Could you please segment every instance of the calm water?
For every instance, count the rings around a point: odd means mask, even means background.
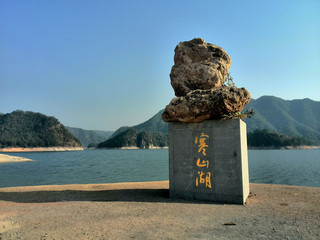
[[[33,162],[11,163],[0,163],[0,187],[63,184],[109,183],[119,182],[152,181],[168,180],[168,150],[84,150],[86,151],[66,152],[49,152],[27,153],[10,153],[9,155],[20,156],[36,160]],[[320,187],[320,149],[315,150],[249,150],[249,160],[250,182],[257,183],[279,184],[305,186]]]

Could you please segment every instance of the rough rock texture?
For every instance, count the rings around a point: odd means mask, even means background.
[[[250,101],[251,97],[249,92],[245,88],[225,87],[220,87],[222,88],[207,90],[196,90],[189,92],[186,96],[182,97],[176,97],[172,99],[169,105],[167,105],[163,114],[162,117],[164,121],[195,122],[200,122],[209,119],[218,119],[225,114],[237,112],[241,111],[244,107]]]
[[[170,76],[171,80],[171,84],[175,92],[175,96],[184,96],[190,91],[199,89],[204,90],[215,88],[223,85],[231,64],[231,59],[227,53],[220,47],[213,44],[207,43],[201,38],[196,38],[190,41],[180,42],[175,49],[174,63],[176,64],[172,68]]]
[[[171,80],[171,84],[177,97],[173,98],[169,105],[167,105],[161,119],[167,122],[171,121],[188,122],[200,122],[209,119],[220,119],[225,115],[242,111],[246,104],[250,102],[251,98],[250,93],[244,88],[228,87],[224,85],[231,63],[231,59],[227,53],[220,47],[206,42],[200,38],[196,38],[190,41],[180,42],[175,49],[175,53],[174,60],[175,64],[172,68],[170,76]]]

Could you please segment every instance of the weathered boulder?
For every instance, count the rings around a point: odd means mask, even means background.
[[[231,64],[231,59],[227,53],[220,47],[213,44],[207,43],[202,38],[196,38],[190,41],[180,42],[175,49],[175,53],[174,60],[175,64],[172,68],[170,75],[171,80],[171,84],[175,92],[176,97],[171,100],[170,104],[166,106],[162,119],[167,122],[171,121],[186,122],[200,122],[209,119],[219,119],[224,118],[224,115],[235,114],[230,117],[239,116],[240,111],[250,102],[251,98],[250,93],[244,88],[228,87],[224,84]]]
[[[231,113],[240,112],[249,102],[251,98],[250,93],[244,88],[228,87],[224,87],[208,90],[196,90],[189,92],[186,96],[173,98],[170,103],[166,107],[164,112],[162,116],[162,119],[167,122],[169,121],[190,122],[200,122],[209,119],[221,119],[223,115]]]
[[[170,75],[171,80],[171,84],[175,92],[175,96],[184,96],[189,92],[193,90],[206,90],[223,86],[226,77],[231,64],[231,59],[224,49],[216,45],[205,42],[202,38],[196,38],[190,41],[181,42],[175,47],[174,65],[172,68]]]

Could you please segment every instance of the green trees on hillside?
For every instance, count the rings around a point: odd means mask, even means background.
[[[320,102],[308,99],[290,100],[284,100],[280,98],[272,96],[264,96],[254,100],[253,98],[245,108],[246,109],[254,109],[256,114],[253,118],[243,119],[247,124],[247,129],[249,133],[257,129],[266,129],[283,134],[294,136],[299,136],[308,139],[315,145],[320,145]]]
[[[121,133],[114,137],[104,142],[101,143],[96,147],[101,148],[114,148],[129,147],[133,146],[145,149],[156,146],[159,147],[163,147],[168,146],[168,143],[167,134],[166,134],[159,132],[154,132],[142,131],[140,132],[134,128],[131,128],[126,131],[122,133]]]
[[[57,119],[53,117],[49,117],[40,113],[36,113],[28,111],[26,112],[18,110],[8,114],[0,114],[0,148],[11,147],[54,147],[58,146],[71,147],[79,147],[80,143]]]
[[[247,134],[247,139],[249,148],[250,147],[266,147],[279,148],[288,146],[292,146],[309,145],[310,141],[300,137],[294,137],[282,134],[278,134],[278,133],[264,129],[262,130],[256,130]]]

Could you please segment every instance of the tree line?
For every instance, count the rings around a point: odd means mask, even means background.
[[[247,138],[248,146],[251,147],[266,147],[279,148],[289,146],[293,146],[310,145],[311,143],[310,141],[304,138],[300,137],[294,137],[283,134],[281,134],[264,129],[260,130],[261,129],[257,129],[247,134]]]
[[[35,112],[17,110],[9,114],[0,114],[0,148],[11,147],[55,147],[59,146],[70,147],[76,147],[81,146],[79,141],[54,117],[49,117],[40,113],[33,113]]]

